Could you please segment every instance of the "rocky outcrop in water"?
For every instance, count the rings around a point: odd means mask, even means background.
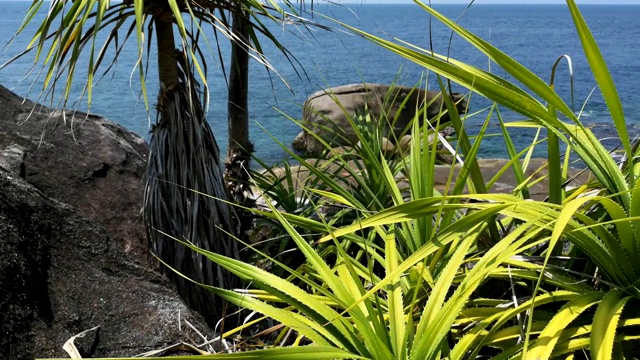
[[[182,341],[203,341],[184,321],[207,334],[208,330],[203,320],[187,308],[167,280],[148,265],[154,263],[148,253],[140,211],[142,203],[142,179],[147,149],[144,140],[121,127],[96,116],[69,112],[55,112],[22,99],[0,86],[0,358],[14,360],[38,357],[67,357],[61,347],[71,336],[100,325],[100,333],[92,332],[79,342],[79,350],[86,356],[132,356]]]
[[[309,131],[301,131],[293,141],[292,147],[297,150],[310,155],[319,155],[327,149],[313,134],[321,138],[332,148],[340,146],[354,146],[358,141],[355,130],[349,119],[355,122],[356,127],[365,126],[366,118],[361,116],[367,114],[371,125],[375,126],[382,125],[383,131],[382,136],[391,139],[399,139],[407,134],[408,126],[416,116],[416,110],[426,105],[426,115],[429,120],[436,118],[445,107],[443,103],[443,97],[441,91],[428,91],[402,86],[396,86],[364,83],[340,86],[319,91],[309,96],[305,102],[303,109],[303,124]],[[462,94],[454,93],[451,96],[457,107],[459,113],[465,113],[467,109],[467,103]],[[441,124],[450,121],[446,112],[441,118]],[[385,123],[379,125],[380,120]]]

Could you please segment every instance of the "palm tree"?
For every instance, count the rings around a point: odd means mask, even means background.
[[[246,208],[252,208],[255,204],[250,195],[249,170],[253,147],[249,140],[248,92],[249,82],[249,29],[248,24],[245,20],[248,16],[247,10],[238,4],[239,9],[232,14],[232,33],[238,41],[232,41],[231,48],[231,61],[228,86],[228,126],[229,130],[227,160],[225,164],[225,170],[224,177],[227,181],[227,191],[234,202]],[[237,213],[241,235],[251,228],[252,212],[238,209]]]
[[[228,151],[224,177],[227,181],[227,190],[234,202],[245,208],[250,208],[255,205],[251,193],[249,178],[250,162],[254,148],[249,139],[248,93],[249,83],[249,62],[252,49],[252,42],[255,37],[255,27],[250,20],[252,9],[247,8],[242,2],[235,2],[236,9],[232,13],[232,30],[231,59],[228,86]],[[305,1],[298,1],[300,6],[297,10],[288,2],[283,2],[292,13],[281,12],[281,17],[275,21],[315,26],[329,31],[329,28],[300,17],[295,13],[305,10]],[[236,213],[239,221],[240,237],[250,230],[253,216],[253,212],[240,209]],[[287,54],[286,49],[282,48],[269,32],[265,32],[272,42]],[[269,64],[262,58],[258,60],[270,69]],[[313,12],[314,1],[310,0],[311,12]],[[255,48],[260,50],[259,43]],[[257,55],[262,54],[258,50]]]
[[[238,244],[234,239],[240,232],[234,209],[227,201],[228,193],[223,180],[218,147],[214,136],[204,116],[208,95],[206,60],[201,44],[206,41],[203,25],[211,26],[216,38],[229,38],[234,43],[229,86],[229,121],[234,127],[230,137],[230,155],[238,153],[243,161],[249,158],[251,149],[248,140],[247,102],[246,98],[249,55],[270,67],[257,44],[257,34],[262,33],[281,50],[286,52],[259,17],[265,16],[273,20],[287,16],[283,7],[274,1],[264,4],[257,0],[126,0],[116,3],[106,0],[52,0],[47,15],[34,35],[32,45],[15,58],[35,53],[34,63],[43,62],[45,76],[43,93],[55,89],[58,82],[64,82],[64,107],[77,68],[85,62],[79,55],[88,53],[86,82],[84,90],[90,104],[94,81],[99,69],[108,72],[121,53],[124,43],[134,36],[137,40],[138,69],[143,97],[148,108],[145,83],[149,54],[155,42],[158,60],[157,66],[160,88],[157,100],[157,118],[152,130],[146,177],[144,214],[150,248],[167,265],[196,282],[227,288],[239,286],[238,280],[174,240],[189,241],[201,248],[234,258],[238,257]],[[176,283],[179,292],[189,305],[203,314],[211,325],[225,316],[225,304],[205,290],[169,270],[168,275]],[[49,2],[34,0],[18,34],[23,32],[43,5]],[[104,32],[108,34],[101,46],[98,34]],[[246,182],[246,174],[236,176]],[[229,161],[232,169],[239,162]],[[293,4],[285,3],[289,9],[294,10]],[[233,30],[230,24],[231,16],[234,20]]]

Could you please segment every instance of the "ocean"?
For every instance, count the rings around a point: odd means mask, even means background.
[[[257,151],[256,155],[269,164],[275,164],[287,155],[277,142],[288,146],[301,129],[288,118],[301,119],[302,105],[307,96],[320,89],[359,82],[390,83],[414,85],[425,77],[432,88],[437,88],[436,77],[420,67],[367,41],[348,32],[319,14],[326,15],[363,30],[387,38],[397,38],[423,48],[429,48],[430,33],[434,51],[491,71],[498,75],[506,74],[478,51],[456,36],[450,41],[450,31],[429,17],[427,13],[414,4],[393,5],[361,4],[338,5],[320,2],[314,5],[315,15],[305,14],[321,24],[333,27],[331,31],[314,28],[305,29],[291,24],[272,24],[272,31],[291,54],[290,60],[264,40],[262,44],[267,57],[277,72],[270,72],[256,62],[251,63],[250,84],[250,104],[251,138]],[[473,5],[465,13],[462,5],[440,5],[435,7],[449,17],[459,19],[460,24],[490,42],[548,82],[554,61],[562,55],[569,55],[573,63],[576,109],[584,108],[582,120],[601,138],[616,137],[606,106],[595,84],[566,5]],[[602,51],[621,97],[630,131],[637,135],[640,122],[640,91],[636,88],[640,81],[640,24],[640,6],[626,5],[582,5],[581,10]],[[131,45],[125,48],[112,72],[96,85],[93,102],[89,110],[86,101],[79,100],[84,83],[77,81],[72,88],[69,106],[98,114],[118,123],[148,139],[150,121],[154,120],[153,106],[157,89],[154,58],[150,59],[147,85],[151,110],[150,116],[141,100],[138,74],[134,69],[136,54]],[[230,44],[222,39],[217,45],[214,35],[208,34],[207,39],[209,85],[211,94],[207,116],[224,156],[227,141],[226,118],[226,85],[217,48],[219,44],[223,63],[228,64]],[[32,57],[28,56],[0,70],[0,83],[17,93],[35,100],[41,95],[42,79],[36,79]],[[20,25],[31,1],[0,1],[0,44],[8,43]],[[570,104],[569,70],[563,62],[556,77],[556,89]],[[0,52],[0,64],[24,49],[30,38],[22,35]],[[480,150],[480,157],[503,157],[507,154],[501,141],[487,141]],[[513,135],[517,147],[522,148],[531,142],[531,132],[515,129]],[[482,109],[491,103],[475,95],[471,102],[472,111]],[[471,134],[485,120],[483,115],[468,119]],[[516,114],[504,112],[505,120],[520,120]],[[36,18],[42,19],[46,14],[45,8]],[[466,91],[454,84],[454,91]],[[52,105],[58,104],[59,97],[55,97]]]

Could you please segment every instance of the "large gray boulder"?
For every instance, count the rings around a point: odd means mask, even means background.
[[[145,171],[148,146],[143,139],[119,125],[97,116],[67,111],[56,111],[24,99],[0,85],[0,151],[17,147],[24,149],[23,171],[25,179],[48,196],[75,207],[88,218],[105,227],[113,240],[125,253],[146,264],[157,264],[147,249],[146,237],[140,213],[143,196],[143,176]]]
[[[212,334],[202,318],[188,309],[167,279],[151,267],[140,212],[142,200],[146,145],[144,140],[119,126],[96,116],[57,112],[26,101],[0,86],[0,359],[19,360],[40,357],[67,357],[61,346],[72,336],[100,325],[99,338],[94,331],[79,343],[80,350],[86,355],[103,357],[130,356],[183,341],[200,342],[200,337],[186,325],[185,320],[205,334]]]
[[[365,83],[340,86],[319,91],[308,97],[304,104],[303,111],[303,125],[311,132],[301,131],[292,143],[293,149],[312,155],[319,155],[327,148],[310,133],[315,133],[332,147],[355,145],[358,141],[355,130],[349,121],[349,117],[357,121],[357,114],[365,114],[365,109],[375,124],[384,121],[383,127],[384,131],[383,136],[389,139],[398,139],[402,137],[416,114],[416,110],[423,106],[427,105],[426,114],[429,120],[435,119],[445,108],[441,91],[427,91],[409,87]],[[451,96],[457,107],[459,113],[465,113],[467,109],[467,103],[462,94],[454,93]],[[446,113],[441,116],[441,123],[446,123],[450,119]]]
[[[48,197],[16,174],[0,167],[0,359],[25,360],[37,357],[67,357],[61,346],[72,336],[100,325],[99,337],[94,332],[76,343],[84,356],[103,357],[130,356],[165,347],[180,341],[201,341],[195,332],[184,323],[186,319],[206,334],[207,327],[201,317],[189,311],[163,275],[140,266],[124,255],[104,228],[85,217],[72,207]]]

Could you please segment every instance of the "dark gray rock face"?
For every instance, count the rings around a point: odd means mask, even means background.
[[[94,333],[79,341],[79,349],[85,356],[104,357],[131,356],[184,341],[199,343],[202,339],[183,322],[187,321],[205,334],[211,334],[204,321],[186,307],[166,278],[150,268],[139,211],[142,201],[142,181],[145,147],[144,141],[116,125],[90,115],[84,122],[76,118],[73,127],[67,116],[67,124],[55,116],[48,121],[49,109],[37,107],[35,115],[25,123],[23,116],[34,107],[31,103],[22,104],[17,96],[0,87],[0,359],[19,360],[40,357],[68,357],[61,347],[70,337],[93,327],[100,326],[99,338],[95,342]]]
[[[9,161],[11,149],[22,148],[24,178],[48,196],[75,207],[90,219],[105,227],[113,239],[127,254],[131,254],[146,264],[155,264],[147,249],[145,233],[140,212],[143,196],[143,177],[146,164],[147,144],[143,139],[120,126],[97,116],[67,111],[55,111],[21,98],[0,85],[0,151],[5,162]],[[11,161],[16,162],[15,155]]]
[[[206,332],[206,327],[200,317],[191,314],[164,277],[127,259],[110,238],[105,230],[77,212],[74,208],[47,197],[18,176],[0,168],[0,316],[0,359],[32,359],[36,357],[67,357],[61,347],[71,336],[96,326],[101,325],[99,341],[94,344],[93,337],[81,343],[79,347],[86,355],[106,357],[134,355],[185,340],[200,341],[193,331],[178,330],[179,315]]]
[[[319,91],[309,96],[305,102],[303,109],[303,124],[313,133],[328,143],[330,147],[347,146],[355,145],[358,141],[355,131],[349,120],[349,116],[357,122],[357,115],[368,112],[372,122],[376,124],[381,121],[385,121],[383,136],[389,139],[398,139],[405,135],[404,131],[416,115],[416,111],[421,106],[426,106],[427,118],[431,120],[437,117],[445,107],[441,91],[426,91],[409,87],[365,83],[340,86]],[[303,131],[293,140],[292,147],[297,150],[312,155],[319,155],[327,148],[317,139],[309,133]],[[467,109],[467,103],[462,94],[454,93],[451,96],[457,107],[459,113],[465,113]],[[448,115],[444,114],[440,121],[443,123],[448,121]]]

